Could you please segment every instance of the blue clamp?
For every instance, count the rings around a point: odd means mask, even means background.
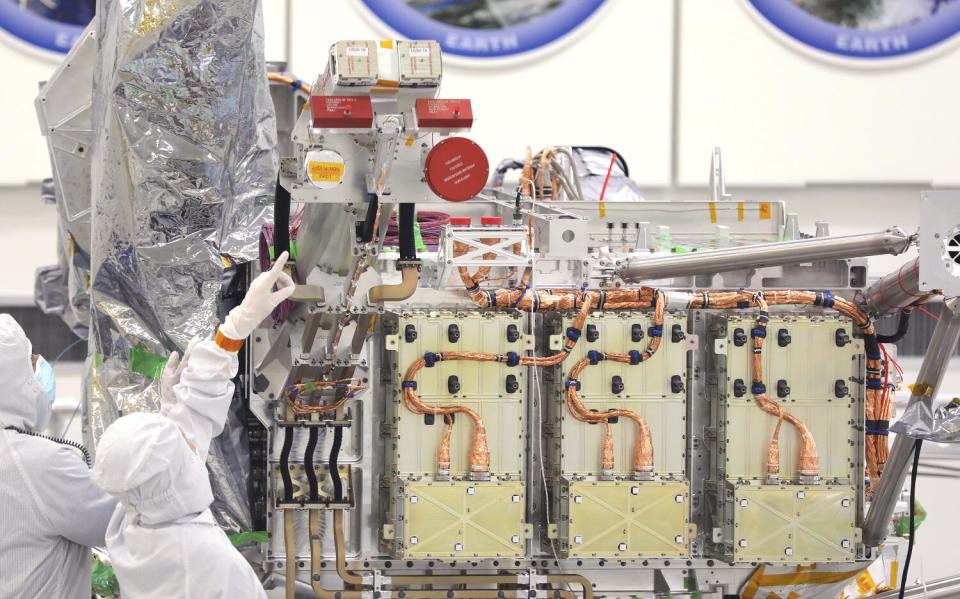
[[[572,327],[568,327],[566,330],[566,337],[574,342],[578,341],[581,335],[581,331],[579,329]]]
[[[740,300],[736,306],[740,309],[746,309],[750,307],[750,303],[746,300]]]
[[[406,380],[402,382],[402,388],[408,388],[416,390],[417,389],[417,385],[416,381],[408,380]]]
[[[507,366],[513,367],[520,365],[520,355],[516,352],[508,352],[505,354],[506,362]]]
[[[630,364],[635,365],[641,363],[643,360],[643,356],[639,350],[631,350],[627,353],[630,357]]]
[[[303,84],[303,81],[299,79],[296,79],[291,82],[291,87],[295,90],[300,90]]]
[[[581,385],[580,381],[573,379],[568,379],[565,383],[565,387],[568,388],[576,388],[574,389],[579,390],[581,389]]]
[[[661,337],[663,331],[662,326],[651,326],[648,330],[648,334],[652,337]]]
[[[426,367],[434,367],[435,363],[443,360],[443,353],[425,352],[424,357]]]
[[[525,295],[530,288],[530,286],[528,283],[523,289],[511,307],[515,308],[519,306],[520,303],[525,296]]]
[[[824,291],[816,292],[815,300],[814,304],[820,306],[828,308],[832,308],[834,305],[834,298],[831,291],[826,290]]]
[[[756,395],[763,394],[767,391],[764,383],[760,382],[753,382],[751,388],[751,392]]]
[[[588,350],[587,355],[591,365],[596,365],[600,361],[606,360],[605,354],[599,351],[595,350]]]
[[[880,390],[884,389],[883,388],[883,384],[882,380],[878,379],[871,379],[867,378],[865,382],[866,389]]]
[[[757,338],[765,338],[767,334],[767,330],[763,327],[755,327],[751,329],[751,336]]]

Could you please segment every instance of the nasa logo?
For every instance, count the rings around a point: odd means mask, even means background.
[[[71,1],[57,0],[24,0],[16,2],[4,0],[0,2],[0,28],[18,40],[36,49],[63,54],[67,53],[82,33],[84,29],[94,16],[95,0],[75,0]]]
[[[600,8],[608,0],[361,0],[371,13],[388,27],[407,39],[433,39],[438,41],[446,54],[479,59],[502,58],[526,54],[563,38],[575,30]]]
[[[960,29],[960,0],[746,0],[765,21],[790,38],[825,55],[839,57],[845,61],[881,63],[893,58],[916,54],[940,45],[953,37]]]

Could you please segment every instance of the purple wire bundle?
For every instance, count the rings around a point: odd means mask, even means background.
[[[420,231],[421,237],[425,246],[432,250],[436,250],[439,245],[443,228],[450,223],[450,214],[436,211],[419,211],[416,216]],[[391,217],[384,240],[384,245],[395,246],[399,245],[399,229],[395,212]]]

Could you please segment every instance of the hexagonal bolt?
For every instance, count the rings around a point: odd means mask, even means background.
[[[805,498],[805,492],[802,490],[796,492],[796,498],[801,500]]]
[[[748,507],[749,503],[748,499],[744,498],[741,498],[739,502],[740,507],[744,508]]]
[[[456,543],[454,546],[454,551],[459,552],[463,551],[463,547],[462,543]]]
[[[513,503],[519,503],[521,498],[520,497],[519,495],[515,494],[511,498]]]
[[[418,496],[412,495],[414,496],[410,496],[409,501],[410,499],[410,503],[414,504],[418,503]]]
[[[417,544],[419,540],[417,536],[413,536],[411,537],[410,538],[410,544],[413,545]]]
[[[626,551],[627,549],[627,544],[625,543],[619,543],[618,546],[618,550],[622,552]]]
[[[520,542],[520,536],[515,534],[511,536],[511,542],[515,544],[519,544]]]
[[[678,503],[683,503],[684,501],[684,496],[680,494],[679,494],[675,496],[675,502]]]
[[[580,535],[578,535],[574,537],[574,543],[577,544],[582,544],[583,542],[583,537]]]
[[[474,495],[476,492],[476,488],[472,486],[468,487],[467,488],[467,494],[470,495]]]
[[[683,535],[676,535],[675,538],[675,543],[680,544],[682,544],[684,540]]]
[[[784,551],[785,555],[787,556],[791,556],[793,555],[793,551],[792,547],[786,547]]]
[[[574,496],[574,502],[577,504],[582,504],[583,502],[583,497],[578,495]]]
[[[851,503],[850,499],[843,499],[841,502],[842,507],[844,507],[845,508],[850,507]]]
[[[639,495],[640,489],[640,488],[636,486],[632,486],[630,489],[631,494],[634,495]]]
[[[748,546],[748,542],[747,539],[740,539],[738,544],[740,548],[745,548]]]
[[[850,548],[851,544],[849,540],[844,538],[841,542],[841,547],[845,549],[846,549]]]

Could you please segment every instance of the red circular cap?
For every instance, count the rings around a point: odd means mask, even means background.
[[[433,193],[447,201],[460,202],[468,200],[480,193],[486,184],[489,172],[489,163],[486,155],[480,146],[472,141],[462,137],[451,137],[441,141],[432,148],[426,158],[424,172],[427,184]]]
[[[472,218],[468,216],[452,216],[449,220],[449,224],[456,226],[470,226],[472,223]]]
[[[502,218],[498,216],[481,216],[481,224],[488,226],[498,226],[502,225]]]

